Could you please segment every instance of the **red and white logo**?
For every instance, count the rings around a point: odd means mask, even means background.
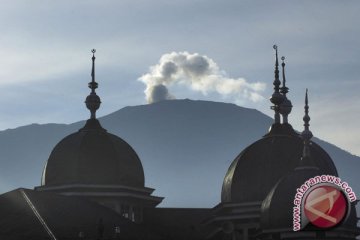
[[[293,210],[293,231],[299,231],[305,228],[309,222],[314,226],[320,228],[329,228],[334,227],[342,223],[350,212],[350,203],[355,202],[357,198],[355,193],[346,181],[342,181],[340,177],[329,175],[320,175],[307,179],[302,185],[297,188],[293,203],[294,203]]]
[[[334,186],[329,186],[323,185],[311,189],[305,200],[304,205],[304,212],[308,220],[314,225],[320,228],[328,228],[333,227],[339,224],[346,216],[348,208],[348,202],[343,192]]]

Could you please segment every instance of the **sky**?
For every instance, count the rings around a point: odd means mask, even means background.
[[[88,118],[89,114],[83,103],[89,92],[87,84],[91,79],[91,49],[96,48],[96,80],[99,84],[98,94],[103,101],[97,116],[106,115],[123,107],[144,104],[158,100],[157,93],[166,98],[185,98],[227,102],[250,108],[255,108],[269,116],[273,116],[268,99],[272,93],[274,62],[273,44],[278,44],[279,56],[286,56],[286,83],[290,89],[288,96],[294,106],[288,120],[296,129],[301,130],[305,89],[309,89],[311,128],[314,135],[360,156],[360,128],[357,121],[360,117],[360,50],[358,43],[360,36],[360,1],[323,0],[293,1],[192,0],[152,1],[145,0],[99,1],[89,0],[67,1],[49,1],[43,0],[23,1],[2,1],[0,19],[0,90],[1,115],[0,130],[17,127],[33,123],[70,123]]]

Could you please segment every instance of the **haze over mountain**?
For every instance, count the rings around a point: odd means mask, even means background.
[[[126,107],[99,119],[103,127],[127,141],[137,152],[142,162],[145,173],[146,186],[156,189],[155,195],[166,197],[161,206],[194,207],[212,207],[219,202],[223,178],[231,162],[245,147],[263,136],[274,120],[257,110],[245,108],[232,104],[203,101],[194,101],[186,99],[162,101],[154,104]],[[40,184],[42,170],[51,151],[57,142],[70,133],[76,131],[83,126],[84,121],[68,124],[33,124],[0,132],[0,192],[4,192],[20,187],[32,188]],[[351,184],[354,190],[360,194],[360,178],[356,172],[360,167],[360,158],[349,153],[329,143],[315,139],[332,157],[342,178]],[[315,134],[317,129],[312,129]]]

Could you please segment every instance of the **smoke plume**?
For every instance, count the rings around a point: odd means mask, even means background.
[[[236,79],[227,77],[225,72],[221,70],[215,62],[209,57],[195,53],[191,54],[187,52],[171,52],[173,53],[164,54],[160,59],[158,64],[150,67],[150,71],[139,78],[146,86],[145,95],[148,103],[152,103],[169,99],[174,99],[175,97],[169,93],[169,88],[173,85],[180,84],[188,86],[191,90],[200,92],[204,95],[215,92],[226,97],[232,97],[236,99],[250,100],[254,102],[257,102],[264,99],[259,92],[265,91],[265,83],[258,82],[252,83],[247,82],[244,78],[236,78]]]

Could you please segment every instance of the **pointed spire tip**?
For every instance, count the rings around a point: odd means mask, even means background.
[[[89,96],[87,97],[85,102],[88,109],[90,110],[91,114],[91,119],[95,119],[96,117],[96,112],[99,108],[101,103],[100,98],[96,93],[95,90],[98,86],[98,84],[95,80],[95,55],[96,49],[92,49],[91,52],[93,53],[92,60],[92,68],[91,75],[92,79],[91,82],[88,83],[88,86],[91,90],[91,92]]]
[[[304,144],[303,148],[303,152],[300,165],[303,166],[310,167],[308,166],[313,167],[315,166],[313,161],[311,160],[310,151],[310,141],[313,136],[313,135],[309,128],[310,124],[309,125],[310,118],[308,112],[309,114],[308,97],[308,89],[306,89],[305,100],[305,104],[304,109],[305,114],[303,118],[304,122],[304,129],[301,135]]]
[[[283,83],[282,81],[283,87],[281,89],[281,93],[285,95],[286,95],[287,92],[288,94],[288,88],[286,86],[285,70],[285,64],[284,59],[285,61],[285,56],[283,56],[281,57],[282,63],[282,73]]]
[[[305,104],[304,109],[305,114],[303,118],[304,124],[304,131],[302,133],[303,138],[304,138],[309,141],[311,139],[312,135],[311,131],[309,129],[310,123],[309,125],[310,119],[309,113],[308,96],[308,89],[306,89],[305,100]]]
[[[291,113],[292,109],[292,105],[291,101],[287,98],[286,94],[289,92],[289,88],[286,85],[285,66],[285,61],[284,63],[285,57],[286,56],[282,56],[281,58],[282,62],[282,87],[280,87],[280,92],[283,96],[284,100],[280,105],[280,113],[283,117],[283,122],[284,124],[288,124],[288,115]]]
[[[273,83],[274,87],[274,92],[271,97],[270,100],[274,105],[270,108],[275,111],[274,119],[275,117],[275,124],[279,124],[280,122],[279,105],[283,102],[284,98],[280,93],[279,91],[281,82],[279,78],[279,72],[278,53],[278,49],[277,45],[273,45],[273,49],[275,50],[275,72],[274,70],[275,78]]]

